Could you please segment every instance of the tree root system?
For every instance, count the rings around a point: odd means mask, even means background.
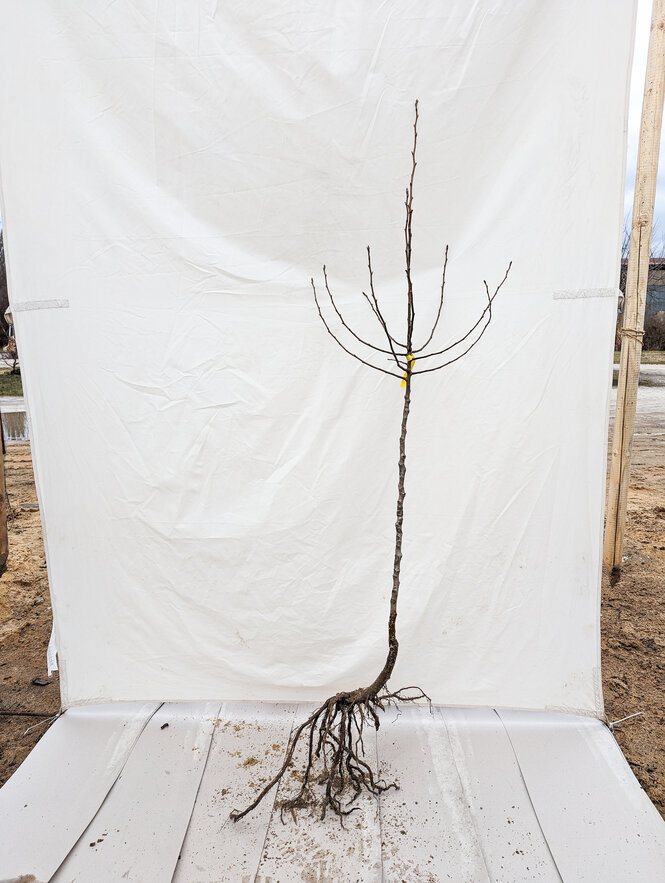
[[[391,704],[430,699],[419,687],[407,687],[394,692],[376,689],[375,682],[371,687],[348,692],[341,692],[328,699],[307,718],[291,735],[282,767],[263,789],[253,802],[242,811],[234,810],[229,817],[237,822],[253,810],[294,765],[294,756],[299,743],[307,743],[307,759],[297,792],[278,804],[283,821],[285,811],[294,815],[296,810],[315,806],[320,808],[321,820],[329,810],[341,819],[359,809],[356,802],[364,790],[376,797],[389,790],[398,788],[398,783],[387,783],[376,776],[372,768],[364,758],[364,731],[368,724],[379,730],[380,723],[379,713]]]

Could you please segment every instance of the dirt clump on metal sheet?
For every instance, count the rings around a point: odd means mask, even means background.
[[[639,416],[633,456],[633,466],[624,562],[620,579],[612,587],[607,580],[603,586],[602,642],[603,648],[603,685],[607,714],[610,721],[643,712],[615,726],[614,733],[636,775],[664,817],[665,811],[665,430]],[[10,553],[7,572],[0,577],[0,785],[11,775],[48,728],[48,721],[59,709],[58,673],[54,674],[46,686],[34,685],[33,679],[46,676],[46,653],[51,627],[51,613],[39,511],[34,508],[36,497],[29,444],[8,446],[6,458],[7,485],[14,518],[9,521]]]

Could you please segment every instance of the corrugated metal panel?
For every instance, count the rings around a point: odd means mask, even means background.
[[[377,737],[366,734],[366,759],[386,778],[400,784],[377,800],[366,796],[343,825],[330,817],[322,824],[317,811],[279,817],[281,790],[239,823],[229,821],[230,810],[241,808],[279,768],[292,726],[308,715],[308,706],[245,703],[184,703],[162,706],[136,739],[153,707],[146,705],[70,710],[58,721],[0,793],[1,828],[0,881],[33,873],[37,881],[48,881],[59,863],[68,856],[53,878],[57,883],[115,883],[120,880],[160,883],[302,883],[436,883],[443,880],[503,883],[523,882],[660,880],[665,866],[665,825],[631,773],[609,730],[595,719],[550,713],[404,707],[384,713]],[[297,783],[298,769],[287,781]]]
[[[163,705],[146,726],[120,776],[104,802],[53,879],[54,883],[99,883],[125,880],[137,883],[167,883],[171,880],[189,822],[208,754],[219,703],[185,703]]]
[[[632,773],[609,729],[596,719],[551,713],[500,711],[500,716],[509,735],[544,834],[564,880],[615,883],[637,880],[654,881],[665,879],[665,825]]]
[[[230,812],[245,806],[282,763],[294,717],[295,705],[246,703],[225,703],[220,710],[207,765],[174,877],[174,883],[187,883],[222,880],[253,881],[260,863],[274,801],[274,794],[269,796],[255,811],[236,824],[229,817]]]
[[[146,723],[158,707],[159,703],[119,703],[111,705],[72,709],[58,719],[0,791],[0,879],[34,875],[37,881],[49,880],[95,815],[120,773]]]
[[[561,878],[541,829],[512,747],[498,714],[492,709],[436,709],[446,725],[456,766],[471,813],[478,842],[494,883],[517,883],[529,881],[544,881],[559,883]]]

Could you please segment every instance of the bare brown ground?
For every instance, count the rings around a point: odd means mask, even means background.
[[[0,785],[8,778],[27,755],[49,726],[44,721],[57,712],[60,706],[57,672],[44,687],[33,683],[33,678],[46,678],[46,651],[51,629],[52,618],[39,511],[35,508],[37,500],[29,444],[8,446],[5,461],[8,493],[13,515],[9,521],[9,557],[6,571],[0,579]]]
[[[603,600],[601,625],[604,698],[609,722],[636,713],[641,714],[614,726],[614,733],[636,776],[661,814],[665,814],[665,415],[643,416],[638,415],[633,450],[624,556],[620,577],[613,586],[606,577],[603,581]]]
[[[635,773],[659,811],[665,816],[665,431],[649,418],[639,422],[634,446],[632,478],[624,562],[620,579],[615,585],[603,584],[602,644],[603,648],[603,682],[607,715],[610,722],[639,711],[644,713],[615,726],[614,732]],[[46,676],[45,658],[51,627],[51,612],[39,513],[34,507],[36,499],[29,444],[9,446],[6,457],[7,485],[14,515],[9,524],[10,555],[7,572],[0,578],[0,785],[11,775],[48,728],[48,718],[59,710],[59,690],[57,672],[46,686],[33,685],[33,678]],[[26,734],[26,728],[38,724]]]

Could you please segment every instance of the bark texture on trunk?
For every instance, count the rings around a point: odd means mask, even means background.
[[[383,669],[369,689],[370,693],[376,693],[386,685],[393,671],[399,648],[396,632],[397,607],[400,584],[403,532],[406,465],[406,446],[407,426],[410,409],[411,389],[411,375],[409,370],[406,377],[399,447],[398,478],[398,490],[395,529],[395,546],[390,609],[388,624],[388,655]]]

